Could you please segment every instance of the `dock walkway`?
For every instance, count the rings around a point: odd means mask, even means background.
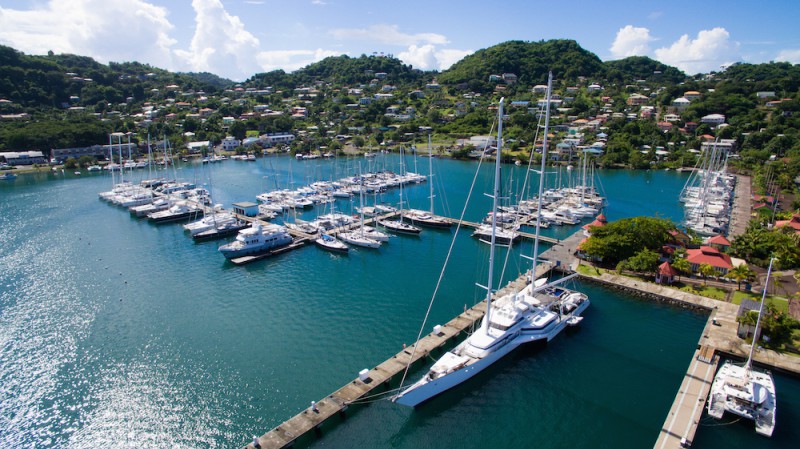
[[[712,299],[634,278],[606,273],[596,277],[581,275],[582,279],[622,289],[635,294],[659,297],[673,303],[680,303],[710,311],[709,317],[672,406],[659,433],[654,449],[678,448],[690,446],[695,435],[721,355],[745,359],[749,353],[750,345],[737,336],[738,324],[736,320],[738,305]],[[796,375],[800,375],[800,362],[798,358],[777,353],[771,350],[761,349],[754,354],[754,362]]]
[[[407,366],[428,358],[429,354],[442,351],[443,347],[477,325],[485,313],[486,302],[481,301],[443,325],[439,333],[430,333],[421,338],[416,344],[406,348],[344,386],[314,404],[314,408],[309,407],[257,439],[260,449],[276,449],[292,447],[298,439],[316,431],[329,419],[344,413],[350,405],[387,392],[389,382],[399,374],[403,373]],[[530,278],[530,270],[506,285],[495,293],[496,298],[513,292],[517,292],[524,288]],[[535,278],[543,276],[552,268],[548,265],[542,264],[537,267]],[[256,449],[251,442],[245,449]]]
[[[728,233],[728,237],[731,238],[744,234],[751,217],[751,177],[737,174],[737,180],[734,192],[734,197]]]

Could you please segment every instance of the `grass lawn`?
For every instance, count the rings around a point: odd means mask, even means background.
[[[600,276],[605,270],[591,266],[587,265],[580,264],[577,268],[577,272],[583,275],[590,276]]]
[[[713,299],[718,300],[725,300],[728,291],[717,287],[710,286],[694,285],[694,286],[685,284],[679,288],[680,290],[696,294]]]
[[[749,292],[739,291],[735,291],[731,302],[734,304],[741,304],[742,299],[748,299],[756,301],[760,301],[762,295]],[[784,312],[788,312],[788,300],[785,298],[771,295],[766,297],[767,304],[772,304],[776,307],[778,311]]]

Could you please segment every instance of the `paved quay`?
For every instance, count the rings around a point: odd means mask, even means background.
[[[734,192],[734,199],[731,214],[728,233],[728,237],[732,238],[745,233],[748,224],[751,218],[751,202],[752,194],[751,177],[743,175],[737,174],[737,180]]]

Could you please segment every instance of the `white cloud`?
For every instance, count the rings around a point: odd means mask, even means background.
[[[92,57],[102,62],[115,61],[119,62],[136,60],[163,67],[172,65],[171,47],[177,42],[167,34],[174,27],[167,18],[167,10],[144,0],[51,0],[37,9],[21,10],[0,7],[0,43],[11,46],[26,53],[41,54],[51,50],[57,53],[72,53]]]
[[[784,49],[786,50],[781,50],[775,58],[776,61],[782,61],[789,62],[793,64],[800,64],[800,49]]]
[[[691,39],[688,35],[684,35],[670,46],[655,50],[655,55],[658,60],[666,64],[675,66],[688,74],[702,73],[719,70],[720,66],[731,61],[741,59],[736,56],[739,44],[729,40],[730,34],[723,28],[718,27],[710,30],[701,30],[695,39]]]
[[[649,29],[640,27],[635,27],[630,24],[618,30],[616,37],[610,49],[611,53],[614,58],[623,58],[631,56],[642,56],[650,53],[649,43],[655,39],[651,37]]]
[[[239,17],[229,14],[225,9],[220,0],[192,0],[192,6],[195,12],[195,32],[188,50],[176,50],[176,54],[183,60],[183,64],[193,71],[208,71],[237,79],[243,79],[259,70],[256,57],[260,49],[260,42],[254,35],[247,31]]]
[[[312,0],[312,2],[311,3],[315,5],[327,5],[327,2],[326,2],[322,0]]]
[[[412,45],[405,51],[400,52],[397,57],[405,63],[411,65],[415,68],[423,70],[445,70],[462,58],[467,55],[473,53],[473,50],[437,49],[434,45],[430,44],[420,46]]]
[[[397,25],[379,24],[372,25],[367,28],[349,29],[334,29],[329,32],[334,38],[342,40],[352,39],[353,40],[365,40],[378,43],[406,46],[417,45],[423,43],[440,45],[449,43],[446,37],[442,35],[434,33],[425,33],[409,34],[400,32]]]
[[[260,52],[257,56],[257,61],[260,67],[264,71],[270,71],[280,69],[290,72],[301,68],[330,56],[337,56],[343,53],[329,50],[318,49],[316,50],[300,50],[268,51]]]

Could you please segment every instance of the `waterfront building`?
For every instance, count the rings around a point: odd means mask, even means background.
[[[732,262],[730,256],[721,252],[716,248],[709,246],[702,246],[698,249],[688,249],[686,252],[686,259],[691,265],[692,271],[698,271],[701,264],[706,264],[711,265],[720,275],[724,275],[728,273],[729,270],[733,268]]]
[[[46,164],[47,160],[41,151],[23,151],[21,152],[4,152],[0,153],[0,159],[10,165],[23,165]]]

